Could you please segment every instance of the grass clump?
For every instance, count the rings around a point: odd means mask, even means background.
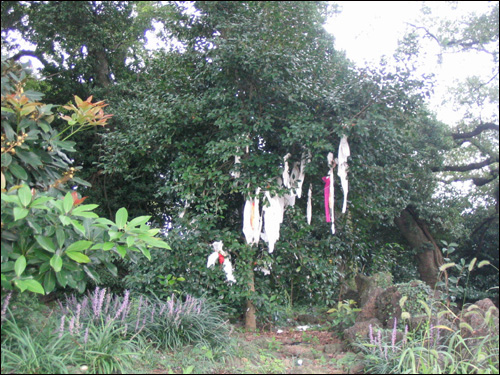
[[[403,332],[397,331],[397,320],[394,318],[394,325],[392,330],[376,330],[370,326],[369,341],[359,341],[356,345],[364,354],[363,360],[366,372],[393,374],[403,373],[426,374],[443,374],[476,373],[486,374],[499,373],[499,345],[498,322],[486,313],[481,331],[476,331],[463,319],[445,307],[434,316],[429,315],[427,320],[419,330],[409,331],[406,324]],[[469,309],[479,315],[477,311]],[[453,321],[460,323],[454,325]],[[445,324],[439,324],[441,320]]]
[[[183,299],[171,297],[166,301],[149,299],[143,296],[133,298],[127,290],[123,296],[115,295],[97,287],[93,292],[81,298],[66,296],[65,301],[61,301],[53,308],[36,314],[38,318],[18,321],[16,317],[20,311],[24,311],[23,302],[13,307],[14,313],[9,307],[10,293],[2,301],[2,373],[131,373],[140,368],[142,362],[147,361],[150,365],[164,367],[165,362],[159,352],[189,345],[205,348],[204,353],[213,357],[229,339],[229,332],[220,307],[210,301],[189,296]]]

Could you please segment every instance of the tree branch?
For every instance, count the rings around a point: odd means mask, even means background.
[[[466,172],[483,168],[484,167],[490,165],[499,161],[498,157],[494,158],[495,157],[491,157],[481,162],[468,164],[469,165],[453,166],[447,166],[435,167],[431,168],[431,171],[436,172]]]
[[[20,59],[20,58],[24,56],[28,56],[33,57],[37,59],[45,66],[50,65],[46,59],[40,54],[35,51],[23,50],[17,53],[13,56],[10,58],[15,61],[16,61]]]
[[[479,125],[472,131],[467,133],[453,133],[452,136],[454,140],[471,138],[481,133],[486,130],[494,130],[498,132],[499,130],[499,125],[492,123],[483,123]]]

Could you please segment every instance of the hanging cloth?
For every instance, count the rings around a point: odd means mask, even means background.
[[[226,275],[226,280],[230,283],[236,283],[236,279],[234,278],[232,265],[229,259],[229,254],[223,250],[223,241],[215,241],[212,245],[214,252],[209,255],[207,262],[207,268],[214,266],[218,259],[220,264],[221,264]]]
[[[290,180],[288,159],[292,155],[289,153],[284,156],[284,170],[282,175],[283,179],[283,184],[286,188],[290,188]]]
[[[330,198],[330,178],[328,177],[322,177],[323,182],[325,183],[324,190],[324,200],[325,212],[326,222],[331,222],[330,211],[330,204],[329,206]]]
[[[279,238],[280,234],[280,225],[283,221],[284,207],[285,202],[283,197],[275,196],[271,197],[269,192],[267,190],[265,194],[270,205],[263,207],[264,226],[265,232],[261,235],[263,240],[267,242],[269,249],[269,253],[272,253],[274,250],[274,246]]]
[[[344,135],[341,140],[339,147],[338,156],[338,171],[337,173],[341,180],[341,184],[344,196],[342,211],[342,213],[346,213],[347,203],[348,186],[347,173],[348,166],[347,159],[350,155],[350,149],[347,141],[347,137]]]
[[[311,156],[309,151],[308,150],[308,155],[306,158],[305,152],[302,153],[298,177],[296,193],[299,198],[301,198],[302,192],[302,187],[305,177],[305,167],[311,160]]]
[[[311,183],[309,189],[308,194],[307,213],[307,222],[310,226],[311,222],[312,214],[312,185]]]
[[[260,188],[256,188],[256,197],[253,199],[247,199],[245,203],[244,211],[243,216],[243,232],[245,236],[247,243],[251,245],[258,243],[262,226],[262,219],[260,215],[259,206],[259,202],[258,195],[260,191]]]
[[[325,182],[325,214],[328,208],[328,214],[326,215],[327,221],[332,223],[332,234],[335,234],[335,227],[334,223],[335,219],[334,214],[334,173],[333,171],[335,166],[335,162],[333,157],[333,153],[330,152],[327,157],[328,164],[330,168],[328,177],[323,177],[323,181]],[[329,187],[327,191],[326,184],[328,183]]]

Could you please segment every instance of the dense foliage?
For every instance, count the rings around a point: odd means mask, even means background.
[[[78,191],[100,205],[94,212],[113,221],[120,206],[133,216],[150,216],[150,223],[166,228],[173,253],[152,249],[153,263],[143,259],[119,261],[98,270],[106,281],[117,265],[124,287],[161,294],[173,291],[184,293],[207,292],[240,311],[249,297],[265,313],[270,300],[285,303],[333,302],[356,272],[392,271],[398,281],[410,281],[421,271],[419,253],[428,243],[410,248],[393,223],[406,209],[414,213],[419,223],[426,221],[436,240],[460,241],[462,247],[479,249],[493,264],[499,262],[493,250],[498,243],[493,199],[484,210],[467,206],[467,201],[434,192],[453,155],[453,135],[425,109],[425,99],[433,90],[428,76],[416,76],[411,60],[418,55],[417,34],[407,37],[394,64],[362,69],[355,66],[334,48],[334,39],[321,27],[336,9],[323,2],[195,2],[191,3],[93,2],[2,2],[2,44],[12,57],[36,56],[43,65],[44,82],[28,82],[54,103],[65,103],[73,94],[107,100],[112,117],[107,128],[96,127],[71,137],[76,141],[73,168],[93,186],[80,186]],[[310,153],[311,161],[306,167],[305,187],[312,185],[314,214],[311,226],[305,223],[306,199],[302,198],[286,210],[280,238],[272,255],[264,242],[250,248],[241,233],[243,204],[260,187],[281,195],[286,193],[277,180],[284,168],[283,157],[290,152],[290,163],[299,162]],[[323,217],[323,176],[328,173],[327,152],[336,153],[342,135],[348,136],[351,152],[349,163],[349,201],[347,214],[336,214],[337,235],[332,236]],[[222,240],[234,265],[237,284],[226,284],[221,268],[205,268],[212,242]],[[158,43],[165,47],[149,52],[144,47],[146,30],[157,30]],[[15,30],[34,45],[32,52],[21,51],[12,38]],[[69,124],[57,117],[50,125],[60,133]],[[166,274],[189,280],[165,286]],[[495,18],[489,16],[474,23],[481,32],[481,20],[489,25]],[[480,43],[495,42],[495,35],[485,34]],[[477,285],[492,287],[490,280],[478,277]],[[492,147],[478,149],[495,153],[494,138],[487,138]],[[341,208],[341,194],[336,193],[336,207]],[[335,181],[336,192],[342,192],[339,182]],[[49,26],[45,21],[57,14]],[[83,28],[68,27],[81,22]],[[54,146],[69,147],[67,141]],[[261,269],[272,270],[268,276]]]
[[[38,92],[25,93],[23,89],[26,72],[15,73],[19,68],[2,59],[2,194],[1,198],[2,220],[2,287],[9,289],[15,286],[22,291],[27,290],[41,294],[50,293],[58,286],[64,288],[68,286],[83,292],[89,277],[99,283],[99,276],[95,269],[95,265],[102,264],[116,276],[117,268],[112,262],[114,253],[124,258],[128,251],[140,252],[151,260],[149,247],[154,246],[169,249],[167,244],[155,237],[160,229],[150,229],[147,223],[151,216],[142,216],[128,221],[128,211],[123,207],[116,212],[115,221],[99,217],[93,211],[98,205],[82,204],[86,197],[80,198],[75,190],[67,187],[68,181],[86,183],[75,177],[76,169],[68,166],[72,163],[66,153],[73,151],[74,142],[64,140],[88,126],[104,126],[110,115],[104,115],[102,102],[92,103],[90,97],[85,101],[75,96],[76,105],[66,106],[73,112],[72,116],[62,116],[68,123],[68,127],[59,133],[50,125],[54,117],[51,110],[53,106],[34,101],[32,97],[42,97]],[[60,140],[67,129],[72,132]]]

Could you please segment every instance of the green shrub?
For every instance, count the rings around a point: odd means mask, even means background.
[[[67,297],[65,303],[60,303],[61,326],[64,331],[68,331],[74,336],[85,342],[88,335],[87,328],[100,323],[103,329],[112,321],[120,326],[122,337],[131,339],[138,337],[146,339],[157,347],[164,349],[171,349],[190,344],[199,344],[212,346],[223,345],[228,341],[228,330],[221,307],[205,299],[200,299],[187,295],[184,300],[173,295],[166,301],[158,299],[150,299],[142,295],[132,298],[128,289],[122,297],[108,293],[106,289],[96,288],[93,294],[78,300],[73,296]]]
[[[435,320],[429,313],[429,318],[425,323],[425,327],[416,331],[408,331],[407,324],[403,334],[397,330],[397,321],[395,320],[392,331],[382,330],[374,331],[370,325],[369,341],[359,341],[355,344],[364,354],[365,371],[369,373],[392,374],[408,373],[421,374],[433,374],[482,373],[499,373],[499,356],[498,347],[499,343],[498,326],[491,326],[485,335],[470,338],[463,330],[464,324],[462,323],[459,328],[451,328],[446,325],[435,324]],[[443,310],[436,315],[442,317],[451,311]],[[425,309],[430,312],[432,308]]]
[[[339,301],[336,307],[329,310],[327,312],[329,315],[331,324],[334,329],[339,332],[343,332],[344,330],[353,326],[355,322],[357,315],[361,310],[361,309],[355,307],[357,303],[353,300],[347,300],[345,301]]]

